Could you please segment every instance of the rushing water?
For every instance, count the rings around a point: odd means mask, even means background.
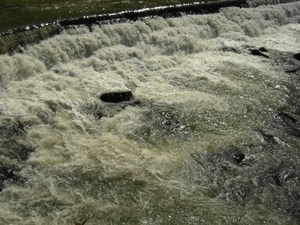
[[[0,224],[72,224],[86,220],[86,224],[254,224],[300,224],[300,141],[299,62],[300,42],[300,2],[255,7],[253,8],[224,8],[218,14],[198,15],[187,15],[176,18],[146,18],[142,20],[64,29],[60,34],[36,44],[27,45],[17,52],[0,56],[1,93],[0,104],[0,174],[1,178],[0,209]]]

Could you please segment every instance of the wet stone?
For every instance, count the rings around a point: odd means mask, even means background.
[[[259,51],[264,52],[268,52],[268,51],[265,47],[261,47],[260,49],[259,47]]]
[[[270,58],[270,57],[260,51],[261,50],[255,49],[250,49],[251,54],[255,56],[261,56],[266,58]]]
[[[104,102],[111,103],[115,103],[131,101],[133,98],[132,92],[130,91],[127,91],[123,92],[115,92],[105,93],[101,95],[100,99]]]
[[[93,115],[96,120],[100,120],[103,117],[112,117],[117,114],[124,110],[125,108],[129,106],[136,107],[141,106],[142,103],[138,100],[134,98],[131,91],[126,91],[124,92],[115,92],[105,93],[100,96],[101,102],[97,99],[95,99],[91,102],[82,106],[82,110],[86,113],[90,115]]]
[[[235,147],[229,147],[229,149],[223,154],[225,154],[225,158],[233,163],[240,164],[243,160],[245,158],[245,154],[237,148]]]
[[[241,163],[245,157],[245,155],[241,152],[237,153],[236,152],[233,156],[233,158],[237,163]]]
[[[294,59],[299,60],[300,62],[300,53],[295,54],[293,55]]]

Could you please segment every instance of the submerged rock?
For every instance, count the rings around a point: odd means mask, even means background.
[[[300,172],[299,163],[299,159],[293,157],[298,150],[289,146],[283,146],[277,143],[272,135],[262,134],[264,141],[248,144],[241,146],[232,146],[226,147],[215,152],[203,153],[199,152],[192,154],[192,161],[184,167],[182,171],[183,179],[186,179],[194,187],[195,185],[200,187],[204,194],[211,198],[217,198],[231,203],[243,205],[255,204],[260,204],[267,208],[291,215],[300,218],[300,205],[297,201],[300,197],[299,191],[300,181],[298,175]]]
[[[250,49],[251,54],[257,56],[261,56],[267,58],[271,58],[269,56],[261,52],[260,50],[256,49]]]
[[[0,192],[4,187],[5,182],[11,182],[15,183],[20,181],[23,179],[18,173],[21,169],[22,165],[29,157],[30,153],[34,151],[34,148],[30,145],[26,139],[27,132],[27,128],[31,125],[31,120],[27,121],[23,118],[10,118],[12,117],[2,115],[0,118]]]

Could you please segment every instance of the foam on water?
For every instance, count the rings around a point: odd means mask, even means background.
[[[60,34],[35,45],[28,46],[19,53],[0,56],[1,92],[0,107],[1,155],[2,177],[10,169],[11,177],[4,182],[1,194],[0,224],[70,224],[88,219],[88,224],[298,224],[300,211],[297,194],[299,163],[299,145],[297,104],[299,63],[291,56],[299,51],[300,15],[300,4],[295,2],[280,5],[259,7],[254,9],[227,8],[215,15],[189,15],[178,18],[149,18],[141,21],[97,26],[91,28],[81,27],[65,30]],[[132,91],[134,99],[128,102],[108,103],[100,100],[102,93]],[[265,47],[269,58],[250,54],[250,50]],[[278,116],[287,123],[291,123],[294,130],[290,130],[276,120]],[[239,151],[244,153],[243,165],[235,158],[243,155]],[[229,159],[227,153],[234,155],[236,162]],[[292,74],[284,71],[296,68],[296,72]]]

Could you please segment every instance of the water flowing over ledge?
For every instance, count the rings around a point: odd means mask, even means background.
[[[231,0],[227,1],[214,2],[186,4],[164,7],[149,8],[138,10],[126,11],[115,13],[99,15],[91,15],[78,18],[68,19],[52,22],[28,26],[22,29],[13,30],[0,34],[0,54],[4,54],[15,50],[28,44],[36,42],[60,33],[65,28],[75,25],[79,25],[90,26],[94,24],[114,23],[128,21],[135,21],[147,17],[156,16],[169,17],[180,16],[184,14],[193,14],[216,13],[222,8],[227,7],[256,7],[265,4],[276,4],[288,2],[292,2],[293,0],[241,0]]]
[[[256,7],[262,5],[270,5],[284,3],[293,2],[298,0],[247,0],[247,4],[251,7]]]

